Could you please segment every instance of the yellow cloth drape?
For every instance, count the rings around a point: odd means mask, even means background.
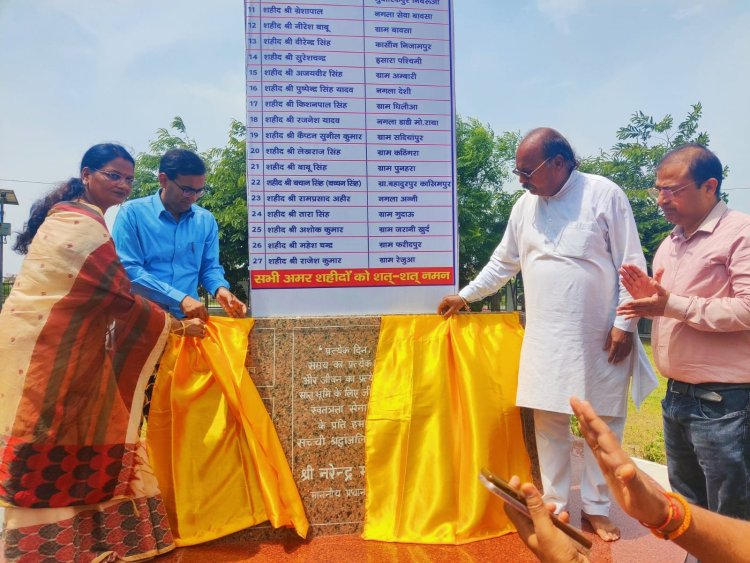
[[[151,403],[146,434],[149,452],[177,545],[184,546],[208,541],[268,520],[276,527],[292,525],[300,536],[306,537],[308,525],[301,499],[271,419],[245,367],[249,336],[254,320],[212,317],[208,324],[208,335],[205,339],[171,337],[161,360]]]
[[[438,316],[387,316],[382,319],[366,425],[366,514],[363,535],[364,539],[419,543],[458,544],[499,536],[514,529],[502,510],[502,501],[487,491],[477,477],[484,466],[506,479],[515,473],[530,481],[530,464],[524,445],[519,409],[515,407],[518,367],[523,330],[517,314],[485,314],[481,315],[457,315],[446,321]]]

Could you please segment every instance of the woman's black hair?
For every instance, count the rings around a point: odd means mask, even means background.
[[[50,209],[56,204],[63,201],[70,201],[81,197],[84,193],[84,186],[80,178],[71,178],[57,187],[33,204],[28,221],[24,225],[23,230],[18,234],[13,249],[20,254],[26,254],[33,238],[44,221]],[[110,143],[96,144],[88,149],[83,156],[80,167],[80,172],[85,168],[92,170],[98,170],[113,160],[120,157],[135,165],[134,159],[125,148],[119,145]]]

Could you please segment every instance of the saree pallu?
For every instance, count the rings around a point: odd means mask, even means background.
[[[171,337],[161,360],[154,388],[145,432],[155,475],[160,485],[176,545],[187,546],[208,541],[269,520],[274,527],[294,527],[301,538],[307,536],[308,524],[303,505],[286,458],[268,412],[245,366],[250,331],[254,323],[253,319],[235,319],[211,317],[207,325],[207,335],[204,339]]]
[[[155,480],[151,477],[146,452],[138,436],[145,385],[166,341],[168,331],[167,316],[156,306],[131,294],[129,280],[119,262],[100,210],[82,203],[66,202],[54,206],[34,238],[19,275],[0,314],[0,351],[3,361],[0,378],[0,501],[5,508],[4,557],[10,561],[86,561],[112,559],[137,560],[168,551],[174,546]]]
[[[363,539],[414,543],[459,544],[498,536],[515,530],[503,511],[502,501],[487,491],[477,477],[484,466],[506,479],[515,474],[530,481],[530,464],[524,443],[519,410],[515,405],[518,368],[523,331],[517,314],[484,314],[480,315],[456,315],[445,321],[441,316],[386,316],[382,318],[366,424],[366,500]]]

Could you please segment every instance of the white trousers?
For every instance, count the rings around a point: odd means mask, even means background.
[[[545,502],[556,504],[556,513],[567,510],[571,484],[571,456],[572,437],[570,431],[570,422],[571,416],[567,414],[534,409],[535,435]],[[582,510],[589,515],[608,515],[610,504],[609,490],[593,453],[584,441],[584,467],[581,479]],[[625,421],[625,417],[601,416],[622,443]]]

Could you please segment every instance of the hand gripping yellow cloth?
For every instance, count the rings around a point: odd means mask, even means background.
[[[519,409],[515,405],[519,358],[523,331],[517,314],[484,314],[480,315],[456,315],[446,321],[439,316],[386,316],[382,318],[366,425],[366,512],[363,538],[373,540],[419,543],[458,544],[499,536],[515,530],[503,511],[501,500],[487,491],[477,477],[484,466],[505,479],[516,473],[523,480],[530,480],[530,464],[524,445]]]
[[[149,453],[167,510],[177,546],[186,546],[208,541],[268,520],[276,527],[293,526],[301,537],[305,537],[309,526],[297,488],[271,419],[245,367],[249,336],[254,320],[213,317],[207,324],[208,334],[204,339],[171,336],[161,360],[152,397],[146,432]]]

